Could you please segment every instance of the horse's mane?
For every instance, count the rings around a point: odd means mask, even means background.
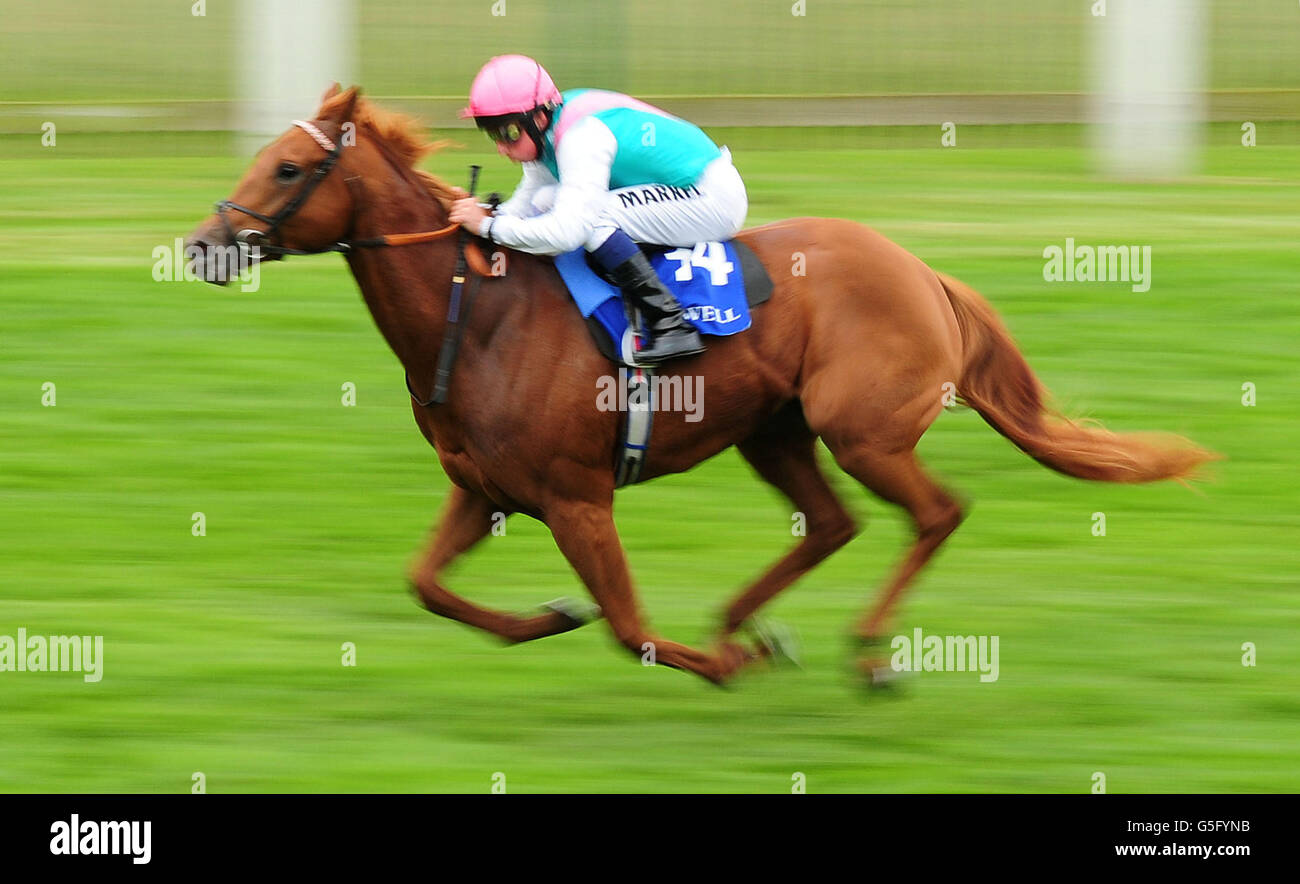
[[[451,186],[433,174],[416,167],[426,156],[456,144],[448,140],[432,141],[425,136],[422,124],[412,117],[398,112],[386,110],[371,103],[362,97],[357,97],[352,116],[358,126],[370,129],[401,161],[405,163],[431,196],[439,202],[445,211],[449,211],[452,202],[457,198],[457,194]]]

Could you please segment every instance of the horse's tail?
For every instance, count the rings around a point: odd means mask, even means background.
[[[956,391],[963,401],[979,412],[986,422],[1036,460],[1054,470],[1078,478],[1115,482],[1144,482],[1189,476],[1202,464],[1219,457],[1180,437],[1161,434],[1117,434],[1097,426],[1083,426],[1044,406],[1044,390],[990,304],[969,286],[942,274],[937,274],[957,317],[963,343],[962,370]]]

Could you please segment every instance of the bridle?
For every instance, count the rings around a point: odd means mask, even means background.
[[[395,246],[427,242],[446,236],[460,229],[461,225],[454,222],[439,230],[415,233],[391,234],[363,240],[340,240],[329,246],[311,250],[293,249],[267,242],[277,233],[281,225],[298,211],[312,193],[337,164],[341,153],[340,145],[328,137],[313,123],[296,119],[293,124],[308,134],[326,153],[326,157],[282,207],[272,217],[227,200],[216,202],[215,210],[232,242],[246,248],[260,260],[264,252],[271,256],[323,254],[330,252],[349,252],[357,248]],[[453,275],[447,322],[435,377],[433,393],[428,400],[422,399],[412,390],[408,375],[406,385],[413,399],[423,407],[445,403],[454,361],[470,304],[481,275],[475,275],[462,310],[461,291],[466,279],[466,237],[462,234],[459,241],[456,267]],[[236,232],[225,215],[227,210],[237,211],[269,225],[264,231],[246,228]],[[474,193],[479,167],[473,165],[469,196]]]
[[[280,245],[276,236],[281,226],[298,211],[314,191],[337,164],[341,154],[341,146],[310,121],[294,120],[293,125],[303,130],[326,152],[326,157],[316,167],[310,176],[274,215],[267,215],[227,199],[215,203],[215,212],[233,243],[255,251],[258,256],[312,255],[333,252],[348,252],[356,248],[395,246],[431,241],[454,232],[460,225],[453,223],[439,230],[417,233],[393,234],[362,240],[342,240],[318,249],[292,249]],[[234,210],[269,225],[265,230],[245,228],[236,232],[226,215],[227,210]]]

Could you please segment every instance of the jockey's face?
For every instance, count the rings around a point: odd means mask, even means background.
[[[527,135],[523,135],[520,139],[513,143],[497,142],[498,153],[516,162],[535,161],[537,152],[535,144]]]
[[[529,162],[537,159],[537,148],[532,139],[525,134],[521,134],[515,142],[497,142],[498,153],[516,162]],[[546,116],[540,112],[534,115],[534,121],[540,131],[544,132],[548,125]]]

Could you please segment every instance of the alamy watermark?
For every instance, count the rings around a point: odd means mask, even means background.
[[[103,636],[29,635],[26,629],[19,627],[16,636],[0,635],[0,672],[84,672],[84,681],[90,683],[100,682],[103,674]]]
[[[1151,286],[1151,246],[1077,245],[1072,237],[1067,237],[1064,246],[1048,245],[1041,254],[1047,260],[1043,268],[1043,278],[1048,281],[1064,282],[1130,282],[1134,292],[1147,292]]]
[[[68,821],[58,820],[51,824],[50,829],[52,836],[49,847],[51,855],[121,855],[130,856],[134,864],[148,864],[151,859],[151,821],[113,821],[81,820],[78,814],[73,813]]]
[[[596,407],[600,412],[619,411],[648,410],[658,412],[684,412],[686,422],[699,422],[703,417],[704,376],[655,374],[648,385],[636,387],[629,391],[630,371],[625,368],[619,368],[617,376],[603,375],[597,379]]]
[[[979,680],[984,683],[995,682],[999,676],[999,636],[924,635],[918,626],[911,636],[897,634],[890,643],[894,653],[889,664],[895,672],[945,671],[950,672],[980,672]]]
[[[259,247],[240,244],[201,247],[195,244],[186,247],[179,236],[171,245],[158,245],[152,251],[151,256],[154,260],[151,278],[160,282],[198,281],[213,282],[232,282],[238,279],[241,292],[254,292],[260,289],[261,253]]]

